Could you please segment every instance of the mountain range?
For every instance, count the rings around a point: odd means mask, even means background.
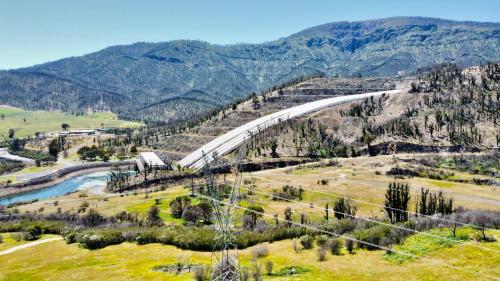
[[[203,116],[211,111],[245,97],[255,91],[260,91],[304,75],[349,76],[394,76],[402,71],[408,73],[440,63],[455,63],[462,66],[469,66],[500,61],[500,23],[463,22],[431,18],[411,17],[392,18],[352,22],[336,22],[313,27],[274,41],[256,44],[216,45],[201,41],[181,40],[159,43],[139,43],[109,47],[100,51],[82,56],[66,58],[56,61],[24,68],[0,72],[0,103],[31,109],[58,110],[77,113],[92,110],[110,110],[125,118],[161,121],[171,123]]]

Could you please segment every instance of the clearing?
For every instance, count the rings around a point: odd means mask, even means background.
[[[41,110],[35,111],[28,111],[23,109],[2,105],[0,105],[0,134],[4,138],[8,138],[8,129],[15,129],[15,137],[22,137],[31,136],[36,132],[44,133],[61,130],[61,124],[66,123],[70,125],[70,130],[75,129],[83,129],[107,127],[117,127],[121,128],[128,127],[137,127],[142,126],[142,123],[119,120],[115,114],[110,112],[100,112],[78,116],[66,113],[58,112],[53,112]]]

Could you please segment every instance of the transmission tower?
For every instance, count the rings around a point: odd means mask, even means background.
[[[212,275],[211,280],[216,281],[234,281],[239,280],[239,271],[238,256],[235,233],[234,232],[235,208],[238,204],[239,200],[239,188],[241,184],[241,178],[240,165],[243,159],[246,155],[246,146],[242,145],[239,150],[238,153],[231,166],[231,170],[235,177],[231,186],[229,186],[229,193],[226,195],[228,187],[227,185],[220,186],[216,181],[216,175],[219,169],[227,167],[228,163],[221,161],[216,154],[212,154],[212,162],[208,159],[207,155],[203,155],[205,163],[204,168],[204,175],[206,183],[206,191],[211,200],[214,212],[215,224],[215,230],[214,245],[212,253]],[[223,197],[228,195],[228,204],[223,204],[219,203],[225,198]]]

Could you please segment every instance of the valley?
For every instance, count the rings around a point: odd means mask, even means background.
[[[67,58],[23,68],[0,71],[0,127],[0,280],[194,280],[198,281],[333,280],[500,280],[500,53],[500,23],[460,21],[421,17],[395,17],[362,21],[327,23],[264,43],[221,45],[194,40],[177,40],[160,43],[142,42],[113,46],[86,55]]]

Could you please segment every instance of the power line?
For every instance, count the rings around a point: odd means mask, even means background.
[[[436,235],[429,233],[419,231],[403,227],[382,222],[371,219],[353,215],[337,211],[332,212],[337,213],[347,216],[358,219],[376,223],[387,226],[415,233],[425,235],[431,237],[449,241],[455,243],[463,245],[467,245],[481,249],[489,250],[494,251],[500,253],[500,251],[492,248],[484,247],[451,239],[449,238]],[[270,196],[284,200],[290,202],[311,207],[316,209],[318,207],[306,203],[295,200],[289,199],[264,192],[260,191],[255,191],[255,189],[251,189],[243,187],[239,187],[242,189]]]
[[[231,204],[235,208],[247,211],[267,217],[275,219],[295,225],[310,229],[317,231],[321,233],[327,234],[344,238],[344,239],[363,244],[389,252],[391,252],[406,256],[416,259],[420,257],[410,253],[402,251],[394,250],[390,248],[365,241],[361,240],[342,234],[338,234],[315,227],[308,225],[292,221],[290,221],[277,217],[272,216],[263,212],[256,211],[248,208],[237,205]],[[498,277],[476,272],[448,264],[444,262],[438,260],[434,260],[430,259],[434,262],[440,263],[444,266],[452,268],[475,275],[489,278],[493,280],[500,280]],[[219,203],[220,204],[230,204],[204,195],[200,195],[200,196]]]

